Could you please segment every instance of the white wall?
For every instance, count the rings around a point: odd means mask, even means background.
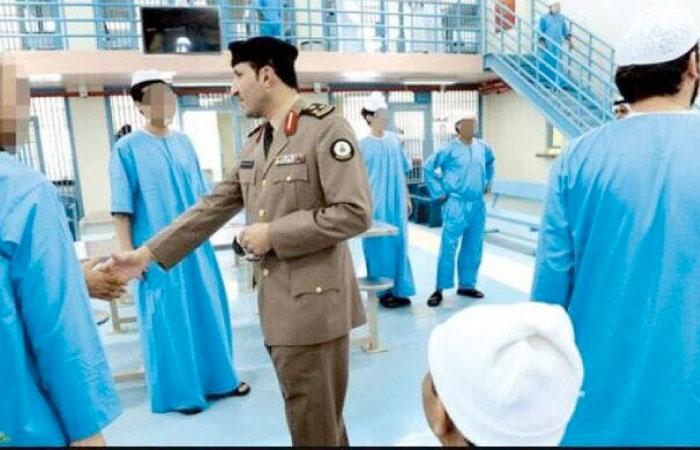
[[[613,46],[624,31],[624,25],[638,12],[653,7],[663,5],[671,5],[684,8],[700,22],[700,1],[696,0],[576,0],[560,0],[562,7],[562,12],[573,20],[588,28],[593,33]]]
[[[548,170],[553,160],[534,156],[545,151],[547,146],[547,124],[545,118],[525,99],[512,90],[508,93],[487,95],[483,97],[484,139],[493,147],[496,160],[496,178],[546,182]]]
[[[110,203],[110,192],[108,168],[110,154],[108,130],[105,107],[104,98],[100,97],[92,97],[88,98],[73,98],[69,99],[72,120],[77,163],[81,186],[85,215],[108,212]]]

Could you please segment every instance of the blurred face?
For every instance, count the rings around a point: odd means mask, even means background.
[[[459,137],[464,140],[469,140],[473,138],[474,134],[475,125],[476,121],[472,119],[463,119],[457,123],[456,127]]]
[[[554,4],[550,6],[550,12],[553,14],[560,14],[561,12],[561,7],[560,3],[554,3]]]
[[[169,86],[163,83],[157,83],[147,86],[143,91],[144,94],[142,103],[137,104],[138,108],[144,115],[147,121],[152,125],[159,128],[164,128],[169,126],[173,121],[176,110],[176,96]]]
[[[0,57],[0,147],[10,152],[14,152],[26,142],[28,131],[28,124],[30,112],[30,91],[28,79],[24,71],[15,64],[14,60],[8,57]]]
[[[266,111],[266,107],[269,102],[269,95],[268,91],[272,84],[272,78],[273,74],[272,70],[268,65],[256,71],[248,62],[243,62],[233,66],[233,81],[231,89],[231,95],[239,100],[240,106],[248,118],[259,118],[264,116]]]
[[[385,131],[389,125],[390,117],[389,113],[387,109],[382,108],[377,110],[374,115],[369,117],[369,122],[371,127],[376,131]]]

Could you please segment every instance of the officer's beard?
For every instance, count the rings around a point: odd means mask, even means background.
[[[694,105],[698,95],[698,91],[700,87],[700,78],[696,80],[695,83],[693,94],[691,98],[690,104],[690,108],[693,108],[693,104]]]

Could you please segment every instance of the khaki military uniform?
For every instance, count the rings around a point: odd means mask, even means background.
[[[348,376],[348,333],[366,320],[346,240],[365,231],[371,225],[372,205],[366,171],[353,130],[344,118],[325,105],[307,105],[299,100],[274,133],[268,156],[264,157],[262,128],[251,134],[230,176],[216,186],[212,192],[146,244],[161,265],[167,269],[178,263],[245,206],[248,223],[268,222],[272,251],[254,264],[261,321],[266,345],[273,361],[285,400],[287,416],[294,445],[345,445],[347,441],[342,419],[342,411]]]

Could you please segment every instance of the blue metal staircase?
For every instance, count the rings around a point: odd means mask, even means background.
[[[613,119],[612,106],[617,93],[614,81],[614,51],[612,47],[575,22],[567,20],[572,39],[572,47],[565,41],[561,46],[539,31],[538,19],[548,13],[548,7],[544,0],[532,0],[531,16],[529,20],[523,18],[497,0],[483,0],[483,50],[485,67],[495,72],[518,93],[531,101],[546,118],[568,138],[573,138]],[[556,55],[547,48],[558,50],[558,63],[552,64],[552,60],[557,61]],[[540,42],[547,43],[546,49]]]

